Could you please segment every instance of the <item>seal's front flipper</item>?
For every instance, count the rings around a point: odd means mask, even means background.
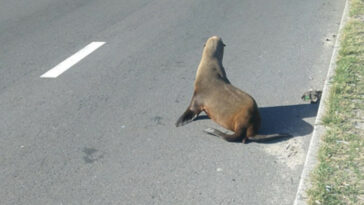
[[[177,121],[175,125],[176,125],[176,127],[182,126],[191,122],[198,116],[198,113],[193,112],[193,111],[188,108]]]

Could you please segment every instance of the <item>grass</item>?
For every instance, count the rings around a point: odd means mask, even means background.
[[[350,18],[344,27],[340,38],[341,45],[334,77],[327,106],[327,111],[323,120],[325,126],[327,131],[322,138],[321,146],[318,155],[319,164],[313,172],[311,178],[312,186],[307,192],[309,197],[308,204],[322,204],[326,205],[353,204],[364,204],[364,0],[349,0],[350,10],[349,14]]]

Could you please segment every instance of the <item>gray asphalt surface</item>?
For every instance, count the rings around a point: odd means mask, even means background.
[[[258,0],[250,1],[152,1],[146,0],[122,1],[50,0],[24,1],[0,0],[0,15],[0,204],[293,204],[318,105],[306,104],[300,100],[301,94],[311,88],[322,89],[332,51],[333,35],[337,32],[345,0],[269,1]],[[176,129],[174,123],[187,107],[193,91],[193,82],[204,42],[212,35],[220,35],[226,45],[224,63],[228,78],[233,84],[251,94],[259,105],[263,120],[261,134],[278,133],[291,133],[295,138],[267,143],[229,143],[201,132],[208,127],[223,129],[204,116],[185,126]],[[45,79],[38,77],[92,41],[106,41],[104,45],[56,79]]]

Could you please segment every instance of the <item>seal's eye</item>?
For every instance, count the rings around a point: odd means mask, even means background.
[[[224,47],[227,46],[223,43],[222,43]]]

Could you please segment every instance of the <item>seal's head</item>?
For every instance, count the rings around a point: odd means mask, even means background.
[[[211,58],[216,58],[221,62],[222,62],[224,50],[225,45],[220,37],[216,36],[211,36],[204,45],[203,56]]]

